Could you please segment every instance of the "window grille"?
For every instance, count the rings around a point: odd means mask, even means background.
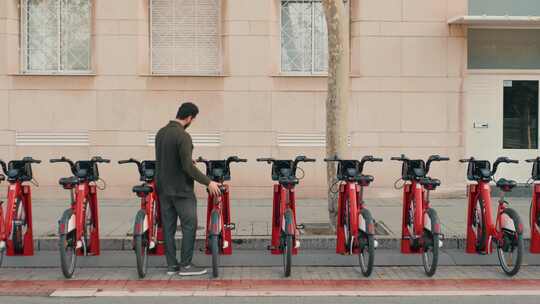
[[[91,20],[92,12],[91,0],[21,0],[21,27],[22,71],[29,73],[82,73],[91,71]]]
[[[326,72],[328,68],[328,53],[327,30],[325,17],[323,8],[320,0],[281,0],[281,72],[321,74]]]

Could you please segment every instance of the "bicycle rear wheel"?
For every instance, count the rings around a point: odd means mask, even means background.
[[[423,251],[422,256],[423,264],[425,272],[428,277],[432,277],[435,273],[437,269],[439,256],[439,251],[440,235],[435,231],[435,227],[439,222],[438,216],[434,209],[429,208],[426,212],[425,216],[425,220],[429,220],[430,229],[424,229],[423,242]]]
[[[59,239],[59,244],[58,244],[60,256],[61,268],[64,277],[68,278],[72,278],[76,265],[77,258],[76,251],[76,230],[68,232],[60,232]],[[60,227],[68,227],[70,219],[73,213],[71,209],[67,209],[64,213],[62,217],[59,222]]]
[[[374,235],[370,234],[365,231],[360,230],[358,242],[359,246],[359,262],[362,274],[366,277],[368,277],[372,274],[374,263],[375,250],[374,239]],[[366,208],[361,211],[362,220],[365,222],[366,230],[368,225],[373,224],[373,220],[371,214]]]
[[[497,226],[503,231],[503,239],[497,242],[497,251],[500,264],[506,275],[513,276],[519,272],[521,266],[523,255],[524,246],[523,241],[523,237],[520,231],[519,227],[521,224],[521,219],[515,210],[508,208],[503,211],[503,213],[500,218],[501,222]]]
[[[288,231],[290,226],[293,225],[293,215],[291,209],[287,209],[284,216],[285,224],[285,231],[282,232],[283,234],[282,240],[283,244],[283,259],[284,273],[285,277],[289,277],[291,275],[292,253],[294,244],[293,243],[293,231]]]

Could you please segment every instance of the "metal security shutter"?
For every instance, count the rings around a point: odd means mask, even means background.
[[[151,0],[151,44],[152,50],[151,57],[153,74],[173,75],[219,75],[221,71],[219,27],[220,23],[220,0]]]

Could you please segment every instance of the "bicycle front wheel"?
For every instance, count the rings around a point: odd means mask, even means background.
[[[523,255],[524,246],[523,241],[523,237],[519,227],[521,224],[521,219],[515,210],[508,208],[503,211],[503,212],[500,218],[500,223],[498,223],[498,227],[502,230],[502,240],[497,241],[497,251],[500,264],[506,275],[513,276],[519,272],[521,266]]]
[[[59,236],[59,244],[58,244],[60,256],[61,268],[63,274],[65,278],[72,278],[76,265],[77,258],[76,249],[76,230],[68,232],[61,232]],[[59,223],[61,227],[68,227],[70,219],[72,215],[72,210],[68,208],[64,213]]]
[[[425,221],[429,221],[428,225],[429,229],[424,228],[423,242],[424,240],[422,258],[425,272],[428,277],[432,277],[435,273],[437,269],[439,256],[439,250],[440,236],[436,230],[435,232],[435,225],[439,224],[439,219],[434,209],[427,209],[425,216]]]
[[[219,235],[211,235],[209,240],[210,242],[210,246],[212,257],[212,273],[214,278],[217,278],[219,275],[219,253],[220,255],[219,248]]]
[[[359,246],[359,263],[362,273],[365,277],[369,277],[372,273],[374,264],[375,248],[374,235],[370,234],[365,231],[360,230],[358,242]],[[373,220],[371,214],[366,208],[361,211],[362,220],[366,226],[366,231],[368,225],[373,224]]]
[[[293,235],[294,231],[288,231],[293,223],[293,215],[291,209],[287,209],[285,213],[285,218],[284,216],[285,224],[285,228],[283,240],[283,261],[284,273],[285,277],[289,277],[291,274],[292,255],[294,243]]]
[[[148,261],[148,243],[147,239],[146,234],[142,235],[138,235],[134,236],[134,243],[137,265],[137,270],[139,278],[143,278],[147,275]]]

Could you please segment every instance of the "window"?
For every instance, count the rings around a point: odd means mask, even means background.
[[[221,73],[220,47],[220,0],[151,0],[151,65],[153,74],[176,75],[217,75]]]
[[[91,0],[21,0],[21,22],[22,35],[21,39],[22,59],[22,71],[29,73],[74,73],[89,72],[91,68]]]
[[[318,73],[323,73],[327,71],[328,65],[328,47],[326,22],[321,0],[281,0],[281,72]]]
[[[540,69],[540,29],[486,29],[472,28],[468,30],[468,69]]]
[[[539,81],[504,81],[504,109],[503,132],[503,149],[538,149],[538,135]]]

